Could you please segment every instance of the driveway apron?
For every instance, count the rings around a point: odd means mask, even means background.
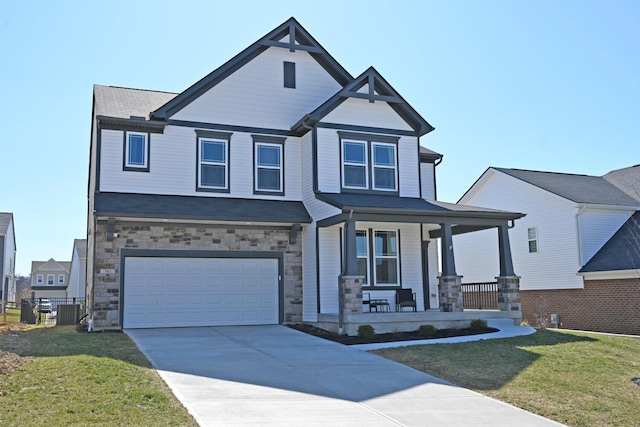
[[[217,327],[150,329],[131,329],[126,331],[152,363],[176,396],[202,426],[265,425],[293,425],[310,426],[341,425],[392,426],[556,426],[560,424],[452,384],[405,366],[363,351],[302,333],[283,326],[228,326]]]

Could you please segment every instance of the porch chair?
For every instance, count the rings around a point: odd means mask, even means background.
[[[417,311],[416,297],[416,293],[412,292],[411,288],[396,289],[396,311],[403,311],[403,308],[408,307],[413,308],[413,312]]]

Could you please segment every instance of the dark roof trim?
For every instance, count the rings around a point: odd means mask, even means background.
[[[345,86],[333,96],[320,106],[293,125],[292,130],[299,134],[303,134],[312,126],[316,124],[348,98],[354,98],[367,99],[372,103],[376,101],[380,101],[387,102],[394,111],[420,136],[432,131],[434,128],[402,98],[396,90],[372,67],[371,67],[363,73]],[[368,93],[357,92],[368,84]]]
[[[101,129],[125,130],[138,131],[143,131],[153,133],[163,133],[167,123],[162,121],[149,120],[143,120],[136,118],[132,118],[130,119],[104,116],[98,116],[96,117]]]
[[[234,132],[259,133],[286,136],[299,136],[289,130],[285,130],[268,128],[260,128],[254,127],[233,125],[213,123],[197,122],[170,119],[166,121],[168,125],[184,127],[197,128],[216,130]]]
[[[503,218],[491,217],[488,215],[478,215],[474,216],[451,212],[426,212],[428,211],[415,212],[372,210],[353,209],[353,213],[346,210],[342,213],[316,222],[318,227],[326,227],[331,226],[345,222],[350,219],[356,221],[409,223],[428,224],[452,224],[472,227],[479,230],[484,229],[507,225],[509,218]]]
[[[225,221],[280,223],[310,223],[311,219],[302,202],[293,201],[231,198],[227,197],[212,197],[161,195],[126,193],[95,193],[95,210],[97,216],[108,216],[142,218]]]
[[[425,150],[423,151],[421,146],[421,148],[419,153],[419,157],[420,163],[434,163],[439,160],[443,159],[443,155],[429,150]]]
[[[292,17],[278,27],[251,45],[220,67],[203,78],[158,109],[150,114],[152,118],[167,119],[176,113],[266,50],[270,47],[280,47],[289,49],[290,51],[301,50],[307,51],[342,87],[353,79],[351,75]],[[288,34],[293,36],[288,44],[279,41]]]

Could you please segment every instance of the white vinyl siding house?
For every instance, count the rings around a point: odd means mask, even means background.
[[[13,214],[0,212],[0,297],[0,312],[3,312],[7,302],[16,302],[16,283],[15,272],[16,244],[14,223]]]

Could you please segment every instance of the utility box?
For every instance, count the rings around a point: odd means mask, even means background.
[[[80,304],[62,304],[57,306],[57,318],[56,325],[75,325],[79,323],[80,313]]]

